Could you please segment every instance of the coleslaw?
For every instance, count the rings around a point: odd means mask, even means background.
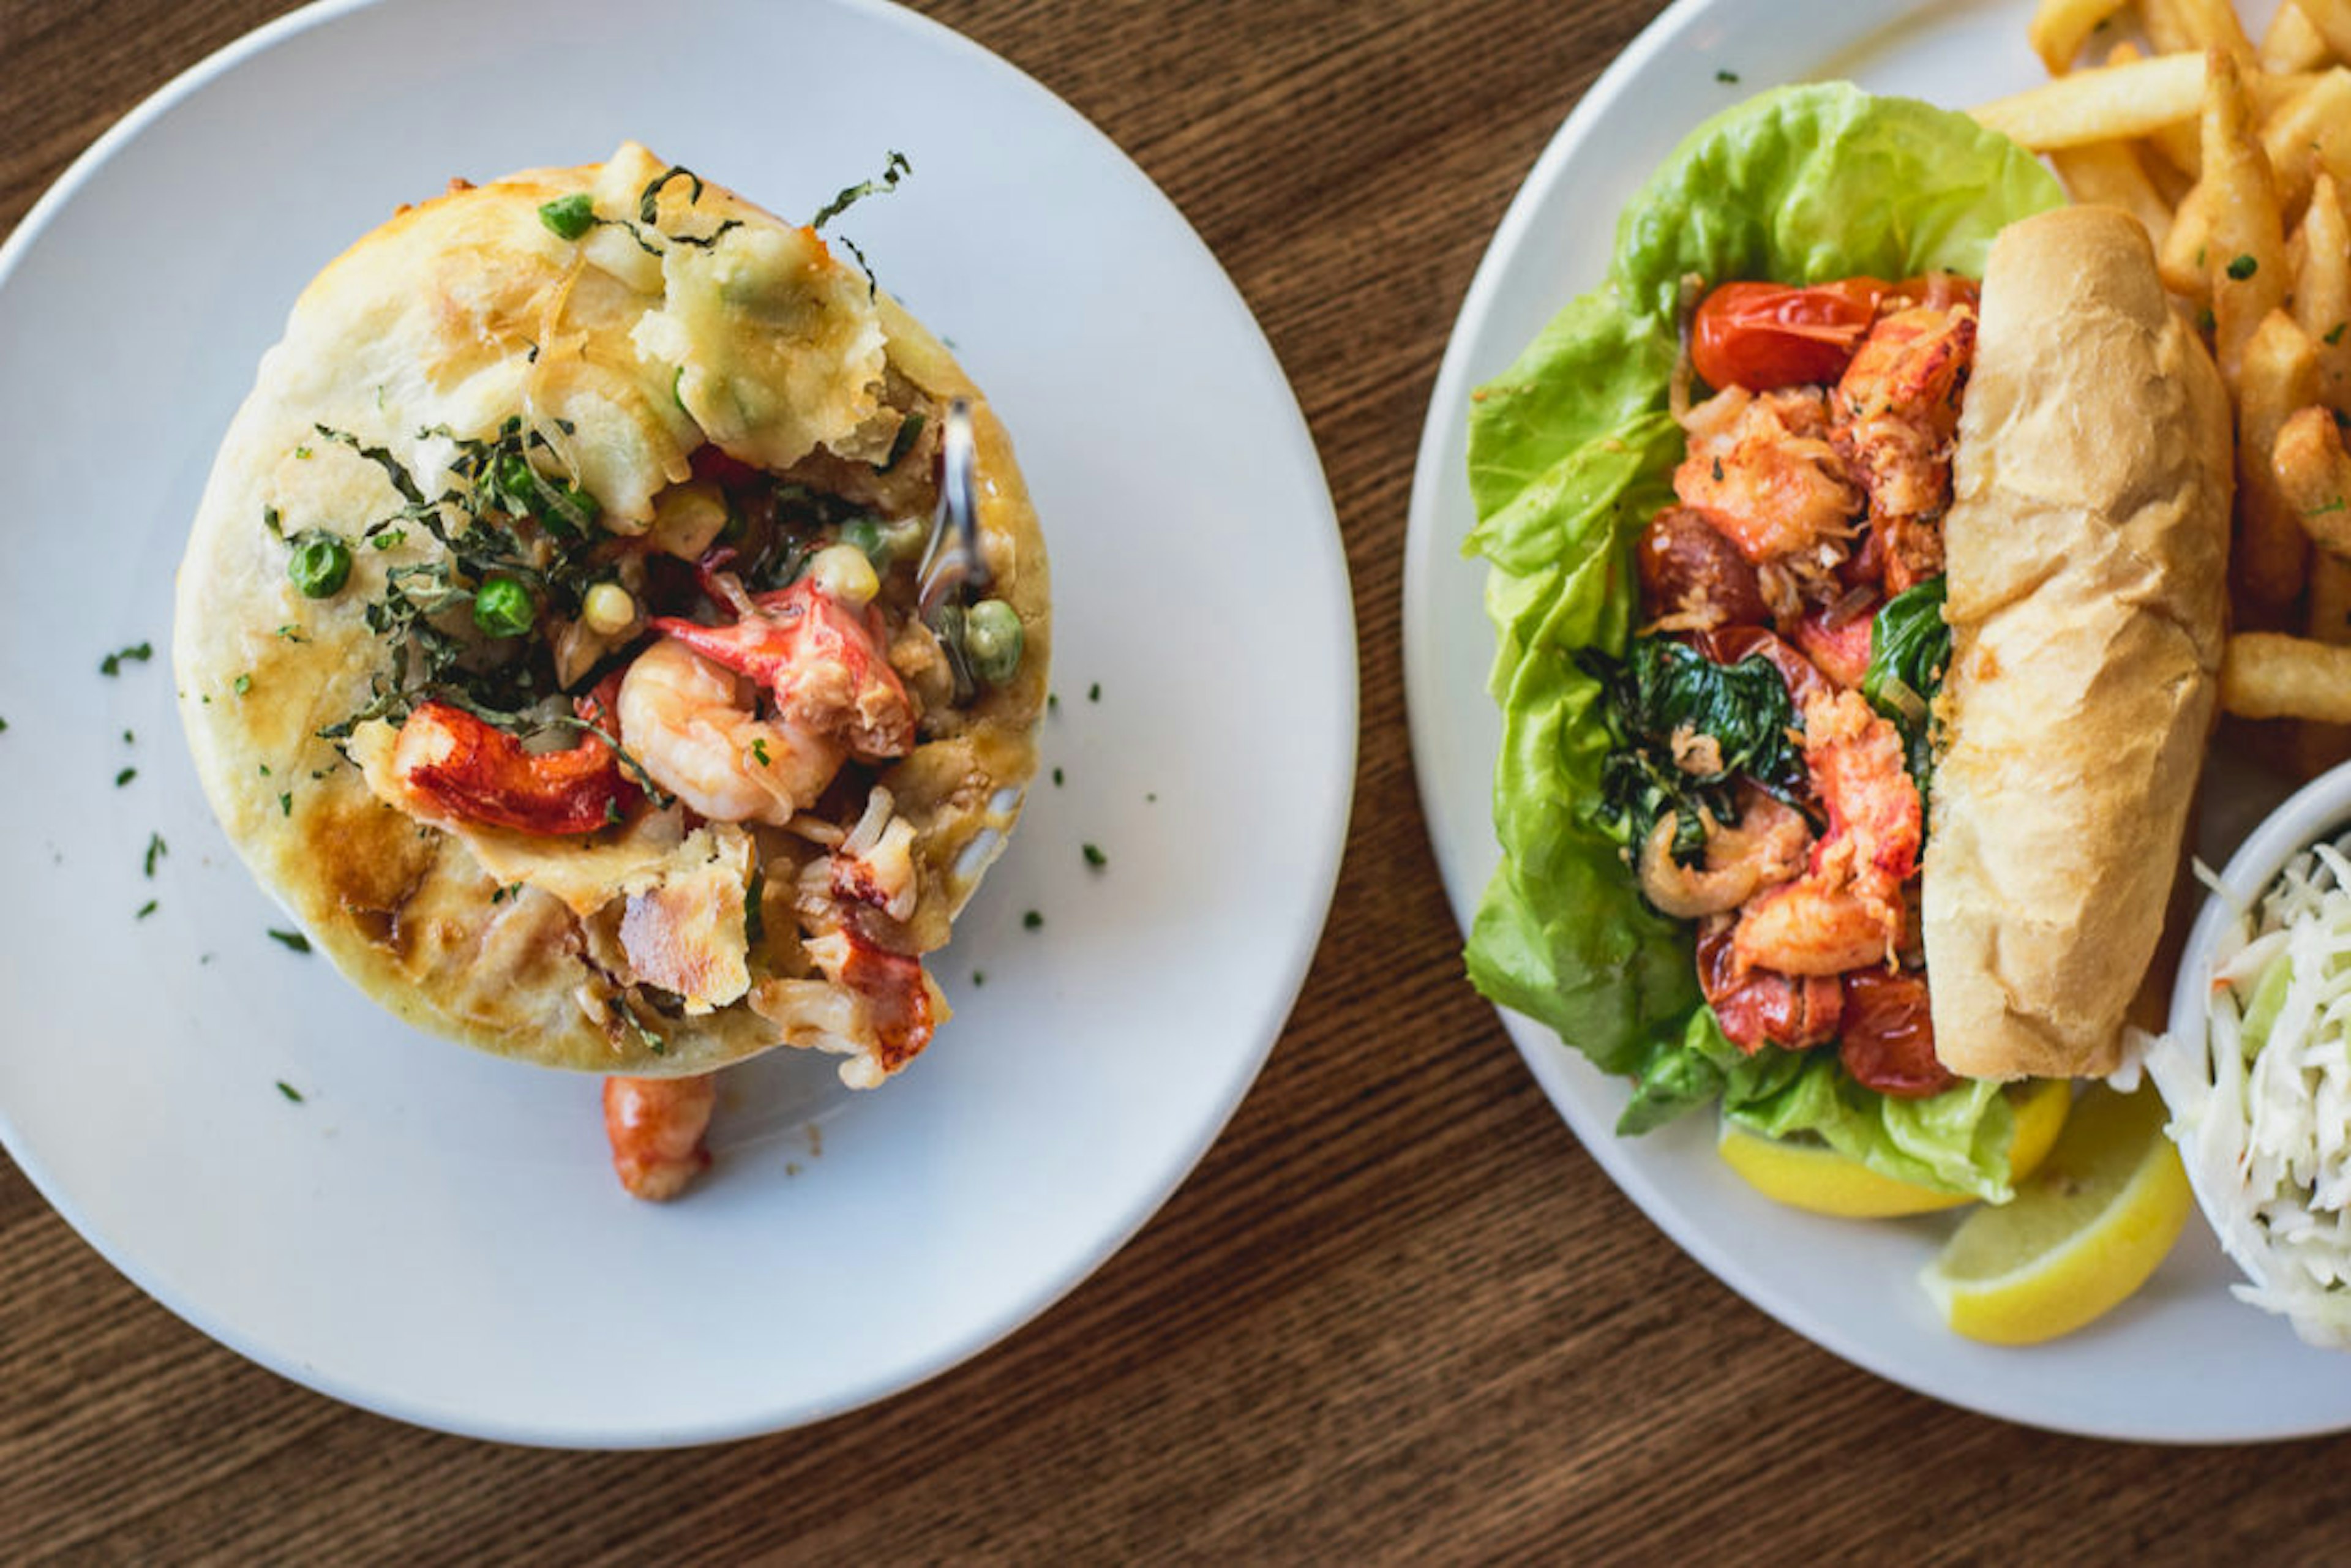
[[[2171,1110],[2171,1125],[2202,1209],[2229,1255],[2249,1278],[2231,1289],[2240,1299],[2289,1318],[2304,1342],[2329,1348],[2351,1348],[2351,833],[2308,848],[2287,863],[2252,910],[2241,910],[2215,944],[2203,1030],[2179,1028],[2147,1044],[2144,1064]]]

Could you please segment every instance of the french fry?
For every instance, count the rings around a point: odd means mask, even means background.
[[[2314,173],[2320,166],[2336,174],[2338,182],[2351,177],[2351,70],[2338,67],[2313,78],[2306,88],[2269,112],[2262,131],[2262,143],[2273,168],[2282,210],[2294,211],[2307,198]]]
[[[2158,250],[2158,271],[2167,288],[2199,310],[2209,307],[2210,296],[2209,257],[2211,227],[2209,204],[2201,183],[2189,188],[2177,204],[2169,227]]]
[[[2282,215],[2269,160],[2255,131],[2252,112],[2235,62],[2223,51],[2207,52],[2207,87],[2201,120],[2204,199],[2209,207],[2211,230],[2206,251],[2216,354],[2225,382],[2235,391],[2245,346],[2263,319],[2283,301],[2287,282]]]
[[[2220,698],[2222,710],[2246,719],[2296,718],[2335,725],[2351,724],[2351,649],[2281,633],[2252,632],[2233,634],[2227,639],[2220,674]]]
[[[2168,0],[2187,35],[2187,47],[2202,50],[2221,49],[2244,67],[2251,69],[2255,64],[2254,49],[2237,16],[2231,0]]]
[[[2114,141],[2054,150],[2049,157],[2076,203],[2114,206],[2137,218],[2159,250],[2173,224],[2172,209],[2157,190],[2131,143]]]
[[[2147,133],[2144,139],[2145,144],[2158,155],[2157,162],[2172,171],[2180,182],[2192,185],[2201,175],[2201,145],[2198,123],[2193,118],[2163,125]]]
[[[2289,4],[2301,12],[2314,32],[2324,40],[2328,49],[2339,59],[2351,59],[2351,0],[2289,0]]]
[[[2318,361],[2320,399],[2335,411],[2351,414],[2351,343],[2346,323],[2351,323],[2351,229],[2339,199],[2339,186],[2331,175],[2321,173],[2315,180],[2301,226],[2296,232],[2300,253],[2293,273],[2293,310],[2298,323],[2314,341]]]
[[[2204,98],[2206,66],[2203,55],[2189,54],[2153,57],[2083,70],[1974,109],[1970,113],[1980,122],[2034,152],[2146,135],[2164,126],[2193,119]]]
[[[2148,145],[2162,155],[2160,162],[2175,171],[2183,183],[2194,182],[2202,172],[2199,126],[2194,116],[2157,126],[2144,135]],[[2264,119],[2307,88],[2314,78],[2309,73],[2281,76],[2254,70],[2240,77],[2259,114]],[[2125,40],[2109,52],[2109,64],[2124,64],[2143,58],[2137,47]]]
[[[2200,170],[2199,130],[2194,117],[2159,126],[2144,137],[2150,170],[2160,186],[2168,186],[2175,204],[2195,182]],[[2104,63],[2110,67],[2128,65],[2147,57],[2137,43],[2126,37],[2110,47]]]
[[[2328,409],[2314,406],[2299,409],[2283,421],[2269,449],[2272,476],[2279,497],[2314,543],[2334,557],[2351,558],[2351,457],[2346,457],[2338,429]]]
[[[2297,5],[2283,3],[2277,9],[2256,50],[2257,62],[2270,72],[2297,72],[2316,68],[2330,58],[2326,42]]]
[[[2310,550],[2309,517],[2288,497],[2272,457],[2291,417],[2314,401],[2317,363],[2311,340],[2283,310],[2273,310],[2262,319],[2243,350],[2237,389],[2238,532],[2231,560],[2231,577],[2243,598],[2273,612],[2292,604],[2303,591]],[[2351,548],[2351,531],[2346,531],[2345,544]]]
[[[2066,75],[2091,34],[2123,7],[2126,0],[2041,0],[2027,27],[2027,38],[2053,77]]]
[[[2142,139],[2132,144],[2151,182],[2163,199],[2176,210],[2194,187],[2195,180],[2179,168],[2152,137]],[[2192,123],[2183,127],[2191,132],[2190,146],[2196,143],[2198,128]]]
[[[2184,52],[2202,52],[2202,47],[2190,34],[2187,19],[2177,0],[2138,0],[2137,7],[2142,29],[2158,55],[2169,55]]]

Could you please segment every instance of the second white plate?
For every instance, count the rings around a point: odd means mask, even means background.
[[[1613,217],[1688,130],[1746,95],[1785,82],[1843,76],[1871,89],[1963,107],[2037,83],[2044,74],[2025,43],[2026,0],[1861,8],[1838,0],[1682,0],[1643,34],[1585,97],[1538,162],[1498,230],[1466,300],[1439,375],[1419,455],[1407,547],[1405,617],[1408,694],[1419,782],[1449,896],[1465,930],[1497,859],[1489,795],[1500,722],[1484,689],[1494,642],[1480,604],[1485,569],[1458,553],[1474,517],[1466,484],[1466,427],[1472,388],[1500,371],[1563,303],[1602,279],[1613,239]],[[2228,1296],[2234,1271],[2198,1224],[2146,1290],[2109,1318],[2067,1340],[2022,1352],[1971,1344],[1947,1333],[1916,1283],[1949,1222],[1842,1222],[1778,1207],[1747,1188],[1712,1155],[1713,1116],[1702,1113],[1636,1141],[1612,1132],[1626,1093],[1539,1024],[1506,1012],[1503,1021],[1552,1103],[1622,1189],[1678,1244],[1742,1296],[1823,1346],[1884,1376],[1952,1404],[2050,1428],[2097,1436],[2179,1441],[2236,1441],[2312,1434],[2351,1427],[2351,1360],[2304,1347],[2285,1326]]]

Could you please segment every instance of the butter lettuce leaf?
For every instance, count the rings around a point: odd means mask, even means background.
[[[1742,1055],[1723,1038],[1698,992],[1688,928],[1649,909],[1638,896],[1623,840],[1604,817],[1600,778],[1609,745],[1599,684],[1573,656],[1586,647],[1622,656],[1638,609],[1632,548],[1646,521],[1671,499],[1670,477],[1685,443],[1667,411],[1682,277],[1810,283],[1864,274],[1894,279],[1938,268],[1980,277],[1993,236],[2006,224],[2062,203],[2060,187],[2028,153],[1962,115],[1837,83],[1771,91],[1713,118],[1687,137],[1622,215],[1605,282],[1567,306],[1503,373],[1479,391],[1469,424],[1468,481],[1478,517],[1464,549],[1490,564],[1485,601],[1499,643],[1489,685],[1504,720],[1493,807],[1503,857],[1473,921],[1464,961],[1487,997],[1544,1022],[1604,1070],[1635,1084],[1620,1131],[1639,1132],[1717,1099],[1727,1115],[1775,1136],[1811,1135],[1890,1175],[1956,1190],[2004,1194],[2009,1112],[1991,1086],[1970,1084],[1924,1102],[1896,1102],[1855,1085],[1828,1051]]]

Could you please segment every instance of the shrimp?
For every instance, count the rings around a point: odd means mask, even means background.
[[[1763,969],[1795,976],[1830,976],[1894,958],[1907,925],[1902,885],[1916,871],[1924,826],[1918,790],[1905,768],[1901,738],[1892,725],[1874,713],[1857,693],[1814,694],[1805,704],[1805,756],[1811,780],[1829,816],[1829,831],[1815,844],[1804,875],[1766,892],[1744,906],[1732,936],[1733,960],[1739,969]]]
[[[1749,789],[1737,822],[1726,827],[1708,819],[1703,865],[1692,868],[1677,862],[1669,852],[1677,824],[1677,813],[1667,812],[1641,847],[1637,873],[1644,895],[1661,912],[1683,919],[1729,912],[1749,900],[1761,888],[1791,880],[1802,870],[1812,834],[1800,813],[1758,790]]]
[[[1733,386],[1690,410],[1682,421],[1689,437],[1687,455],[1674,475],[1674,488],[1682,504],[1698,510],[1754,565],[1801,559],[1808,567],[1828,568],[1843,556],[1851,517],[1861,509],[1862,497],[1847,480],[1844,461],[1830,443],[1828,408],[1819,389],[1801,388],[1755,394]]]
[[[1973,308],[1963,303],[1946,308],[1925,305],[1893,312],[1878,319],[1854,356],[1833,396],[1830,441],[1866,495],[1869,521],[1883,541],[1887,591],[1896,594],[1942,570],[1942,544],[1938,520],[1949,505],[1960,392],[1972,361],[1977,325]]]
[[[716,1103],[715,1074],[656,1079],[614,1076],[605,1079],[602,1099],[614,1169],[623,1188],[634,1197],[663,1202],[679,1196],[711,1162],[704,1139]]]
[[[705,658],[757,681],[773,692],[779,714],[797,726],[840,739],[861,759],[880,760],[904,755],[914,747],[916,717],[905,687],[881,651],[887,638],[878,612],[867,605],[862,612],[840,601],[808,577],[779,591],[747,597],[731,575],[710,571],[705,579],[716,597],[738,610],[737,623],[720,628],[665,616],[650,622],[653,629],[687,645]]]
[[[664,638],[632,661],[620,685],[617,706],[622,743],[654,781],[705,818],[723,821],[756,821],[781,826],[816,801],[848,758],[843,743],[782,717],[762,721],[740,694],[737,677],[680,643]]]

